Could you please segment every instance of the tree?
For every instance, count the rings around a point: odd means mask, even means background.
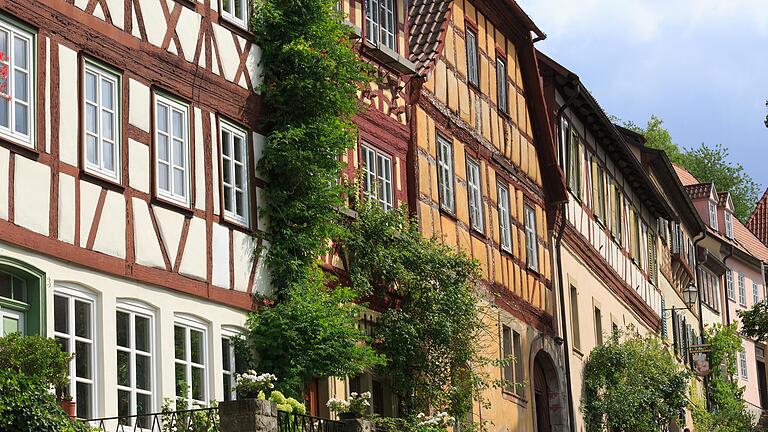
[[[672,162],[685,168],[701,182],[712,182],[718,191],[731,193],[735,209],[734,214],[744,222],[752,212],[758,199],[759,190],[757,184],[740,163],[731,162],[728,148],[719,143],[713,147],[703,143],[699,146],[694,148],[683,148],[674,143],[670,133],[663,125],[663,120],[653,114],[644,128],[630,122],[624,122],[625,127],[643,135],[647,141],[646,146],[664,151]]]
[[[686,394],[690,374],[681,367],[659,339],[653,336],[641,337],[633,333],[623,337],[617,332],[611,339],[591,351],[584,368],[584,388],[581,406],[588,432],[653,432],[665,430],[686,406]]]
[[[737,381],[733,379],[737,372],[736,363],[737,352],[742,351],[742,341],[738,334],[737,323],[733,323],[727,326],[716,324],[707,328],[705,334],[705,339],[710,348],[709,358],[712,372],[707,382],[707,392],[709,396],[711,407],[710,411],[700,405],[692,405],[692,413],[696,430],[719,432],[747,432],[754,431],[753,420],[742,398],[744,388],[739,386]]]
[[[737,312],[741,320],[741,334],[758,342],[763,342],[768,341],[768,301],[764,300],[755,304],[748,310],[741,310]]]

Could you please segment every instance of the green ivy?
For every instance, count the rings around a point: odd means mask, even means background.
[[[583,390],[581,407],[588,432],[654,432],[667,430],[668,425],[673,422],[687,405],[686,394],[690,374],[681,367],[659,339],[654,336],[642,337],[632,334],[622,337],[618,332],[605,343],[593,349],[584,367]]]
[[[359,215],[351,224],[349,237],[344,240],[353,284],[361,293],[378,298],[389,298],[391,307],[383,313],[376,327],[375,347],[388,360],[382,372],[393,380],[392,387],[399,397],[405,415],[411,415],[431,409],[444,410],[461,417],[470,410],[475,391],[484,378],[479,372],[481,359],[478,337],[482,329],[479,300],[475,294],[474,283],[479,274],[479,264],[462,252],[458,254],[435,239],[424,239],[418,228],[401,210],[384,211],[370,204],[360,209]]]

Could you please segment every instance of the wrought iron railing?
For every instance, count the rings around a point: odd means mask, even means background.
[[[344,423],[339,421],[307,415],[290,413],[283,411],[278,411],[278,432],[343,432],[344,427]]]
[[[136,415],[100,418],[86,421],[92,426],[100,428],[103,432],[219,432],[219,424],[218,407],[194,409]]]

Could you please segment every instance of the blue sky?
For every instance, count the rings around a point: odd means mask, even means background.
[[[766,114],[765,101],[768,97],[768,0],[517,0],[549,38],[535,46],[577,74],[608,113],[644,126],[651,113],[661,117],[676,143],[684,147],[721,143],[730,149],[732,159],[743,164],[763,190],[768,184],[768,129],[762,124]]]

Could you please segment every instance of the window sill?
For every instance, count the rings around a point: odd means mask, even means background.
[[[581,359],[583,359],[584,355],[582,351],[579,348],[573,347],[572,350],[575,355]]]
[[[507,390],[502,390],[502,397],[506,400],[514,403],[522,407],[527,407],[527,401],[524,397],[520,396],[514,392]]]
[[[455,222],[458,222],[458,218],[456,214],[452,211],[440,205],[440,214],[445,216],[451,219]]]
[[[37,160],[39,156],[40,151],[34,147],[12,138],[5,135],[0,135],[0,146],[7,148],[8,150],[21,155],[25,157],[30,159]]]
[[[231,31],[248,40],[252,41],[255,39],[255,35],[248,29],[248,23],[246,22],[244,26],[226,17],[222,14],[219,18],[219,24],[223,27]]]
[[[81,168],[80,172],[81,178],[98,185],[104,188],[115,191],[122,194],[125,190],[125,186],[120,183],[120,182],[110,178],[108,178],[103,175],[94,172],[85,168]]]
[[[236,230],[250,234],[253,234],[255,231],[253,227],[249,224],[237,220],[231,217],[226,215],[222,215],[220,220],[223,224],[232,228]]]
[[[186,206],[178,202],[171,200],[159,195],[155,194],[152,198],[152,204],[154,204],[167,209],[183,213],[187,217],[192,217],[194,213],[192,206]]]
[[[417,72],[415,64],[395,51],[380,43],[374,44],[367,40],[363,42],[364,52],[388,67],[396,71],[401,74],[408,75],[415,75]]]

